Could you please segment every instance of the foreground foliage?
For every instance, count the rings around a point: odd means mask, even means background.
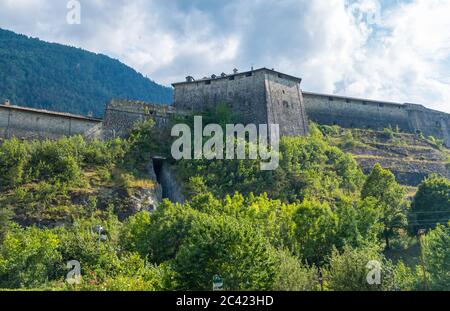
[[[155,211],[132,212],[122,217],[126,201],[133,195],[135,186],[143,187],[152,181],[139,179],[148,174],[146,160],[165,147],[153,137],[158,135],[151,122],[142,122],[127,140],[87,141],[80,137],[66,138],[57,141],[25,142],[13,139],[4,142],[0,148],[0,288],[17,289],[27,288],[61,290],[211,290],[213,275],[220,275],[227,290],[419,290],[423,288],[423,268],[418,266],[418,251],[410,257],[390,258],[390,252],[406,253],[413,245],[415,226],[437,212],[445,211],[445,202],[450,201],[446,179],[431,177],[422,183],[410,209],[402,186],[398,185],[393,175],[377,165],[368,176],[364,176],[351,156],[330,145],[314,127],[310,136],[284,139],[281,145],[281,159],[279,171],[261,172],[257,161],[193,161],[176,163],[175,168],[184,184],[188,199],[184,204],[163,201]],[[448,220],[443,212],[439,221],[429,226],[422,247],[429,286],[437,290],[449,290],[449,252],[450,246]],[[71,285],[64,281],[68,272],[67,261],[76,260],[81,264],[82,284]],[[366,279],[372,268],[367,263],[377,261],[381,268],[381,284],[369,284]],[[105,229],[104,237],[99,236],[98,225]],[[106,201],[100,189],[109,189]]]

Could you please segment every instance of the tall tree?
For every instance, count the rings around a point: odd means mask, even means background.
[[[377,163],[368,177],[362,189],[361,195],[363,199],[370,197],[375,198],[377,206],[382,210],[382,221],[384,225],[384,231],[383,233],[386,244],[386,249],[390,248],[390,238],[395,234],[398,229],[406,228],[407,224],[407,220],[406,213],[408,208],[408,204],[405,198],[406,193],[405,188],[398,184],[393,173],[388,170],[382,168],[380,164]]]
[[[410,230],[412,234],[416,234],[419,229],[429,229],[435,227],[437,223],[446,224],[450,219],[450,180],[436,175],[432,175],[421,183],[412,203],[409,213]]]

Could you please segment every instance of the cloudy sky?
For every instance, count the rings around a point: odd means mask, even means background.
[[[67,24],[68,0],[0,0],[0,27],[48,41],[66,44],[105,54],[118,59],[159,83],[168,85],[189,75],[199,78],[215,73],[230,72],[235,67],[242,71],[249,70],[251,66],[272,68],[303,78],[303,90],[402,102],[420,103],[428,107],[450,112],[450,0],[184,0],[81,0],[81,24]]]

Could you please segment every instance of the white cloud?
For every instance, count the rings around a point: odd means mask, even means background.
[[[349,72],[341,91],[348,94],[353,95],[420,103],[429,107],[450,112],[450,85],[448,80],[450,68],[448,62],[450,58],[450,33],[446,30],[450,29],[450,20],[447,16],[450,12],[450,2],[439,0],[417,0],[406,4],[399,5],[384,13],[380,25],[376,25],[373,36],[366,44],[361,47],[363,58],[356,62],[353,70]]]
[[[429,107],[450,112],[450,18],[450,0],[413,0],[392,2],[383,8],[378,0],[263,0],[172,1],[154,0],[94,0],[90,1],[82,0],[82,24],[78,26],[65,24],[66,0],[1,0],[0,27],[39,37],[44,40],[77,46],[117,58],[157,81],[166,84],[183,79],[188,74],[199,78],[213,73],[230,72],[235,67],[244,70],[249,69],[252,64],[256,67],[265,66],[303,77],[303,88],[310,91],[334,93],[396,101],[421,103]]]

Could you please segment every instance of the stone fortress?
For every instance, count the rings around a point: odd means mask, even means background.
[[[265,68],[240,73],[235,69],[232,74],[223,74],[197,80],[190,76],[184,82],[174,83],[173,106],[167,106],[128,100],[113,100],[107,105],[103,119],[68,114],[15,106],[8,103],[0,104],[0,138],[9,138],[15,136],[22,139],[49,138],[79,134],[89,137],[106,138],[126,135],[135,121],[150,118],[155,119],[158,125],[164,125],[172,113],[196,113],[212,108],[221,103],[226,103],[242,123],[268,124],[273,123],[280,125],[280,134],[289,136],[304,135],[308,132],[308,119],[320,124],[341,126],[347,128],[361,128],[379,130],[389,127],[398,128],[405,133],[420,134],[441,139],[450,147],[450,115],[445,113],[429,109],[421,105],[386,102],[340,96],[311,93],[302,91],[300,78]]]

